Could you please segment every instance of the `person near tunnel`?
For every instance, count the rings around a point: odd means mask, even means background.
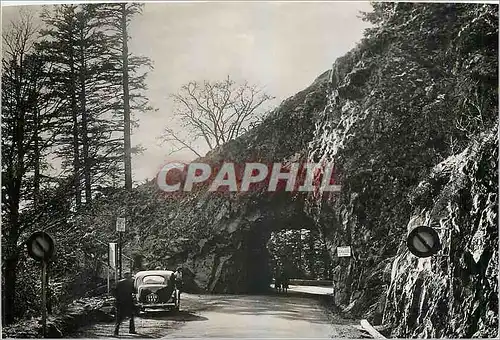
[[[274,280],[275,282],[274,283],[275,289],[278,293],[281,292],[282,284],[281,280],[281,276],[278,274],[279,275],[275,275],[275,280]]]
[[[284,270],[281,275],[281,283],[283,292],[285,292],[285,294],[288,290],[290,281],[289,276],[286,270]]]

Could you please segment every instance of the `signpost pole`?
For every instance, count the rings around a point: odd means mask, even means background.
[[[337,246],[337,257],[339,260],[339,265],[345,266],[344,270],[348,270],[350,273],[351,263],[351,258],[353,254],[352,253],[351,247],[350,245],[348,246]],[[338,273],[333,273],[333,299],[335,304],[335,296],[336,292],[335,291],[340,285],[340,279],[337,277],[341,274],[337,272]],[[347,258],[345,257],[349,258],[348,261],[341,260],[341,258]],[[348,265],[349,269],[346,269]]]
[[[333,300],[335,300],[335,280],[336,279],[332,278],[332,292]]]
[[[123,278],[122,277],[122,233],[120,230],[119,235],[119,279]]]
[[[123,233],[125,230],[125,225],[126,221],[124,217],[118,217],[116,223],[116,232],[117,230],[119,237],[118,246],[119,256],[118,254],[119,260],[118,258],[119,263],[118,265],[119,277],[121,280],[122,276],[122,237]]]
[[[48,283],[47,278],[47,265],[53,254],[55,246],[54,241],[50,235],[42,231],[38,231],[31,235],[26,242],[27,245],[28,255],[37,261],[41,262],[42,267],[41,274],[41,287],[42,307],[41,305],[42,313],[42,335],[44,339],[46,336],[47,302],[47,287]]]
[[[46,303],[46,292],[47,288],[46,283],[46,277],[47,263],[44,259],[44,261],[42,261],[42,309],[42,334],[45,339],[46,337],[46,320],[47,316]]]
[[[331,267],[330,271],[332,278],[332,290],[333,304],[335,304],[335,269],[333,268],[332,261],[330,261],[330,266],[332,266],[332,269]],[[332,246],[332,248],[330,248],[331,259],[335,257],[335,250]]]
[[[110,268],[108,264],[107,269],[107,294],[109,297],[110,293]]]

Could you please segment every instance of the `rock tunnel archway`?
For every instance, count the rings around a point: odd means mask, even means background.
[[[270,256],[268,245],[272,233],[284,230],[298,230],[303,229],[316,230],[316,224],[304,211],[303,201],[299,199],[295,200],[282,196],[277,196],[262,202],[254,202],[246,207],[243,212],[225,221],[222,229],[232,229],[229,235],[218,237],[210,247],[205,247],[203,252],[192,257],[185,262],[185,266],[192,275],[193,286],[198,290],[215,293],[263,293],[269,290],[273,275],[270,264]]]
[[[273,268],[270,267],[270,254],[268,244],[272,233],[284,230],[314,229],[315,225],[313,220],[306,216],[304,212],[296,211],[293,215],[285,216],[280,215],[256,221],[246,235],[247,251],[245,259],[241,265],[246,268],[247,276],[249,280],[246,288],[246,292],[255,293],[267,291],[273,277]]]

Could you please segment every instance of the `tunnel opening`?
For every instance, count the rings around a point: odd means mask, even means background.
[[[247,237],[248,247],[245,265],[247,270],[248,286],[248,293],[256,293],[267,292],[272,279],[272,274],[269,264],[269,259],[270,255],[267,248],[267,244],[270,234],[262,226],[251,229]]]
[[[285,229],[272,232],[268,241],[267,246],[269,257],[269,261],[268,265],[274,278],[284,272],[291,278],[297,279],[314,280],[331,280],[332,278],[330,259],[327,246],[325,241],[317,230],[301,228],[303,229]]]
[[[255,221],[247,232],[245,238],[247,247],[243,264],[247,278],[246,293],[260,293],[270,291],[273,280],[284,271],[288,277],[292,279],[321,280],[331,280],[332,276],[331,261],[326,241],[314,222],[300,209],[283,209],[282,211]]]

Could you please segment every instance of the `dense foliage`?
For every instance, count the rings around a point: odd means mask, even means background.
[[[126,183],[131,181],[131,175],[125,160],[131,155],[126,136],[130,131],[131,120],[126,113],[130,111],[136,113],[148,110],[147,101],[143,94],[149,59],[122,52],[129,37],[125,30],[133,16],[140,13],[142,5],[132,4],[73,4],[43,8],[40,17],[42,24],[36,26],[36,13],[22,8],[18,17],[3,31],[2,78],[2,296],[3,322],[8,324],[20,317],[28,317],[39,312],[38,298],[40,290],[39,265],[27,257],[25,243],[30,234],[36,230],[44,230],[53,236],[57,245],[56,254],[49,268],[49,304],[54,312],[66,305],[68,301],[88,293],[103,284],[102,270],[106,262],[107,242],[114,240],[113,226],[120,211],[116,209],[101,218],[107,221],[105,228],[96,229],[95,213],[100,212],[102,201]],[[127,201],[126,193],[112,198],[123,201]],[[120,20],[119,30],[115,25],[117,16]]]
[[[271,272],[276,275],[283,271],[286,272],[289,277],[314,280],[331,279],[331,269],[327,260],[329,255],[326,247],[326,243],[321,239],[317,230],[298,229],[300,230],[284,230],[272,233],[268,245],[270,256],[270,262]]]

